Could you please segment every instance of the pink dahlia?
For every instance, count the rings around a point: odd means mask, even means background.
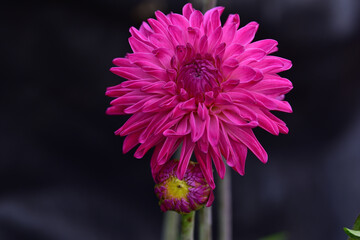
[[[111,68],[112,72],[126,79],[122,84],[107,88],[106,96],[115,97],[106,113],[117,115],[132,114],[128,121],[114,133],[125,137],[122,151],[127,152],[140,143],[134,156],[141,159],[150,148],[155,148],[151,160],[151,167],[154,178],[182,142],[181,154],[177,171],[179,179],[183,178],[193,152],[209,185],[214,188],[212,161],[221,179],[225,173],[225,162],[243,176],[248,148],[263,162],[267,162],[267,154],[251,130],[258,126],[273,134],[289,133],[285,123],[273,115],[270,111],[292,112],[291,106],[284,99],[284,95],[292,89],[292,83],[287,79],[280,77],[278,73],[291,68],[291,61],[270,54],[277,51],[277,41],[269,39],[252,42],[259,25],[254,21],[239,29],[240,20],[237,14],[230,15],[224,25],[221,25],[220,16],[225,8],[217,6],[203,14],[187,3],[183,8],[183,15],[172,13],[165,15],[159,11],[155,12],[156,19],[148,19],[148,23],[144,22],[138,30],[131,26],[129,42],[133,51],[122,58],[112,60],[116,67]]]

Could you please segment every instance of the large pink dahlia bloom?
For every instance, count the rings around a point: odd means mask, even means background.
[[[155,14],[157,19],[150,19],[142,24],[139,30],[130,27],[131,36],[129,40],[133,53],[127,54],[125,58],[117,58],[112,61],[118,67],[113,67],[110,71],[128,80],[107,89],[106,96],[115,97],[107,111],[110,115],[133,114],[126,123],[114,133],[126,137],[122,146],[125,153],[140,143],[135,153],[135,158],[142,158],[149,149],[155,147],[151,161],[151,167],[154,178],[182,142],[181,154],[177,174],[181,180],[184,176],[192,154],[194,154],[209,185],[214,188],[212,161],[221,179],[225,173],[225,164],[222,157],[226,158],[226,163],[240,174],[244,174],[245,161],[248,148],[263,162],[267,162],[267,154],[253,133],[252,128],[259,126],[272,134],[287,133],[288,129],[283,121],[274,116],[270,111],[292,112],[291,107],[284,99],[284,95],[292,89],[292,83],[287,79],[280,77],[278,73],[291,68],[291,62],[286,59],[269,55],[277,50],[277,41],[269,39],[252,42],[259,25],[254,21],[239,29],[240,20],[238,14],[230,15],[222,27],[219,17],[225,8],[217,6],[203,14],[187,3],[183,8],[183,15],[172,13],[165,15],[158,10]]]

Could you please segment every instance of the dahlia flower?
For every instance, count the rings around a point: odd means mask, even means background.
[[[182,180],[177,177],[177,168],[180,161],[171,161],[171,160],[164,164],[161,170],[155,179],[156,184],[155,187],[155,193],[159,199],[160,208],[163,212],[170,210],[180,213],[187,213],[201,209],[206,203],[206,206],[210,206],[214,200],[214,196],[212,190],[207,183],[203,175],[198,163],[190,161],[187,169]]]
[[[156,19],[149,19],[140,26],[139,30],[131,26],[129,42],[133,52],[128,54],[123,58],[117,58],[112,61],[117,67],[110,68],[112,72],[127,80],[106,90],[106,95],[115,98],[107,110],[107,114],[121,115],[126,114],[132,115],[122,127],[114,133],[126,137],[123,144],[124,154],[139,144],[134,156],[141,159],[147,151],[154,147],[151,163],[152,174],[155,178],[160,169],[170,158],[182,142],[181,152],[177,174],[179,179],[183,178],[193,153],[209,185],[214,188],[212,161],[221,179],[225,173],[225,163],[242,175],[244,174],[245,160],[249,148],[262,162],[267,163],[268,155],[251,130],[257,126],[273,134],[288,133],[288,129],[283,121],[273,115],[270,111],[292,112],[291,106],[284,99],[284,95],[292,89],[291,81],[279,76],[278,73],[291,68],[291,62],[286,59],[270,55],[277,50],[277,41],[268,39],[252,42],[258,27],[257,22],[251,22],[239,29],[240,20],[237,14],[230,15],[223,26],[219,18],[225,8],[217,6],[203,14],[187,3],[183,8],[183,15],[172,13],[165,15],[159,11],[155,12]]]

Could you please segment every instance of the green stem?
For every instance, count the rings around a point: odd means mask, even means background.
[[[212,240],[212,208],[210,207],[205,207],[200,210],[199,211],[199,240]]]
[[[232,212],[231,189],[231,172],[229,168],[227,166],[227,170],[225,176],[223,180],[219,179],[217,180],[219,180],[217,184],[218,192],[218,198],[219,206],[218,210],[219,220],[219,229],[218,233],[219,235],[218,239],[221,240],[231,240],[232,238]]]
[[[181,230],[181,235],[180,239],[183,240],[194,240],[194,229],[195,215],[195,211],[193,211],[188,214],[182,214],[182,218],[181,223],[182,223]]]
[[[202,0],[202,11],[203,13],[216,6],[216,2],[218,1],[215,0]]]
[[[180,220],[179,215],[178,213],[172,211],[168,211],[165,213],[163,225],[162,240],[178,240],[179,228],[178,230]]]
[[[210,9],[216,6],[217,0],[192,0],[192,4],[193,3],[195,8],[201,8],[201,11],[204,13]]]

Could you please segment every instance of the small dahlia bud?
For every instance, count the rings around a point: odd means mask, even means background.
[[[176,172],[180,161],[175,160],[173,161],[168,161],[162,168],[156,178],[155,193],[159,199],[160,209],[165,212],[169,210],[175,211],[179,213],[188,213],[200,209],[206,204],[207,207],[211,205],[214,199],[214,196],[212,190],[206,181],[198,164],[190,161],[189,165],[182,180],[177,177]]]

